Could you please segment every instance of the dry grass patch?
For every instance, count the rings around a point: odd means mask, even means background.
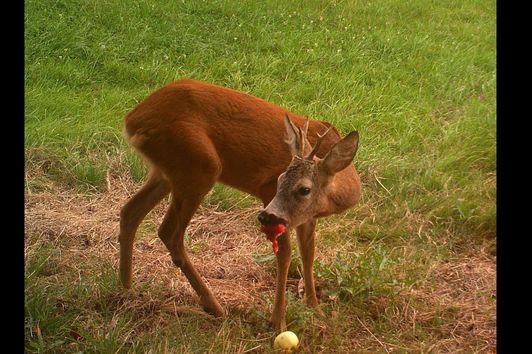
[[[35,301],[39,296],[52,304],[56,315],[72,316],[56,332],[70,339],[64,341],[61,351],[92,349],[98,351],[146,351],[146,346],[163,351],[177,344],[182,353],[195,352],[194,346],[180,344],[188,331],[199,331],[207,344],[212,338],[221,341],[206,352],[268,352],[272,334],[266,327],[275,286],[275,261],[266,257],[271,255],[271,247],[259,232],[255,219],[259,206],[243,209],[223,210],[215,205],[204,204],[195,215],[187,231],[186,240],[191,259],[228,313],[227,319],[215,320],[201,310],[195,294],[185,278],[173,264],[167,251],[155,234],[168,205],[167,200],[153,210],[139,229],[135,245],[133,289],[125,291],[118,282],[118,228],[120,208],[139,186],[130,181],[119,177],[108,176],[108,192],[88,195],[55,188],[36,193],[26,192],[25,260],[42,263],[37,276],[27,273],[27,279],[33,279],[25,295]],[[346,267],[343,274],[360,274],[363,281],[371,275],[365,272],[373,263],[360,264],[364,256],[375,257],[376,245],[389,260],[370,290],[349,299],[325,295],[344,286],[327,277],[317,279],[326,318],[313,317],[297,299],[297,270],[288,285],[292,294],[287,317],[292,328],[296,328],[305,350],[319,353],[344,352],[483,353],[495,350],[495,258],[489,252],[491,245],[472,247],[476,252],[431,258],[431,247],[443,247],[429,242],[424,250],[415,247],[429,238],[423,235],[421,216],[406,214],[405,220],[411,220],[412,242],[397,247],[398,239],[388,248],[382,239],[358,241],[349,236],[334,247],[326,246],[327,233],[344,233],[346,228],[361,228],[343,215],[333,222],[322,222],[319,231],[317,256],[322,268]],[[27,336],[34,341],[54,334],[41,327],[44,323],[27,318]],[[105,340],[117,342],[112,350],[105,347]],[[106,338],[89,345],[86,338]],[[342,254],[342,263],[334,264],[337,254]]]
[[[119,211],[130,195],[130,191],[134,191],[139,187],[118,179],[109,192],[87,196],[59,190],[26,194],[25,224],[26,228],[25,256],[30,259],[33,253],[44,245],[52,246],[61,252],[58,268],[64,274],[81,271],[89,271],[95,264],[95,259],[107,259],[116,270],[118,266],[118,235]],[[253,254],[269,252],[269,246],[259,234],[254,221],[256,210],[221,211],[203,206],[197,212],[187,230],[186,240],[191,259],[223,305],[229,308],[250,308],[257,300],[257,294],[272,288],[273,280],[268,268],[253,261]],[[153,210],[139,230],[134,248],[134,284],[165,284],[172,292],[171,301],[186,302],[193,292],[186,279],[174,266],[166,249],[156,235],[156,229],[148,225],[159,225],[169,202],[165,201]]]

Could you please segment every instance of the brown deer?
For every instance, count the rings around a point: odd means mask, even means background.
[[[313,275],[316,218],[343,211],[357,203],[361,193],[361,182],[352,162],[358,146],[358,132],[352,132],[342,139],[336,129],[328,123],[304,118],[259,98],[227,88],[194,80],[186,79],[173,82],[157,90],[135,107],[125,118],[124,132],[130,143],[144,158],[149,166],[149,175],[144,185],[122,208],[120,216],[120,279],[125,288],[131,288],[133,243],[136,231],[144,217],[168,194],[172,196],[169,208],[158,230],[158,235],[169,251],[174,264],[180,268],[197,294],[205,311],[215,316],[222,316],[224,311],[191,262],[184,247],[185,229],[204,197],[217,181],[258,197],[266,208],[257,216],[262,225],[283,224],[287,231],[278,237],[279,250],[276,254],[277,264],[277,290],[271,321],[275,329],[285,329],[286,285],[291,255],[289,231],[295,228],[303,267],[306,303],[312,307],[317,307],[318,303],[315,291]]]

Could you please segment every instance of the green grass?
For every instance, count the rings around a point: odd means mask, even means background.
[[[356,128],[362,138],[355,162],[365,184],[360,205],[344,214],[320,221],[320,247],[343,250],[335,257],[317,261],[316,269],[338,300],[327,305],[328,314],[337,313],[326,321],[328,333],[320,338],[320,322],[293,303],[288,316],[303,333],[310,352],[319,351],[320,345],[345,348],[353,331],[343,322],[366,316],[371,296],[389,296],[395,302],[397,284],[423,284],[415,278],[431,263],[453,259],[466,250],[478,248],[496,237],[496,62],[495,1],[250,1],[146,1],[139,3],[120,1],[29,1],[25,5],[25,116],[26,188],[33,192],[47,191],[53,186],[85,193],[104,192],[108,175],[129,175],[141,183],[147,168],[127,146],[121,134],[123,116],[153,90],[173,80],[188,76],[245,91],[304,115],[334,123],[344,134]],[[178,324],[168,320],[162,332],[152,336],[137,328],[132,318],[103,312],[100,320],[116,322],[101,338],[88,328],[83,335],[87,340],[67,346],[70,323],[99,321],[70,309],[58,318],[52,297],[82,297],[74,301],[80,305],[86,293],[103,286],[103,281],[70,290],[43,284],[38,279],[53,276],[57,250],[45,248],[32,255],[26,270],[26,328],[42,328],[40,336],[27,329],[27,352],[68,352],[70,348],[86,352],[146,351],[161,352],[179,347],[182,352],[237,352],[252,348],[257,342],[238,341],[261,328],[246,322],[244,314],[205,326],[203,318],[182,319]],[[254,199],[219,185],[209,195],[205,203],[229,210],[254,206]],[[433,334],[428,323],[409,344],[411,350],[426,350]],[[393,332],[392,317],[387,315],[372,322],[379,333]],[[185,332],[203,333],[196,344],[186,339]],[[268,318],[259,309],[256,322]],[[102,278],[115,285],[111,272]],[[358,266],[358,274],[348,272]]]

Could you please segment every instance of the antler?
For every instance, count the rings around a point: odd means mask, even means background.
[[[331,125],[321,136],[318,132],[318,138],[312,150],[306,158],[306,159],[311,160],[313,160],[313,158],[317,152],[323,140],[323,139],[331,129],[332,127]]]
[[[296,156],[303,159],[312,160],[314,156],[317,152],[320,146],[323,139],[327,134],[331,128],[330,126],[322,135],[318,134],[318,139],[314,147],[312,149],[309,143],[307,137],[309,125],[309,121],[308,116],[306,119],[302,127],[296,126],[290,119],[287,113],[285,113],[285,125],[287,132],[287,136],[286,141],[290,147],[293,156]],[[307,151],[312,150],[308,154],[304,157]]]
[[[307,150],[310,148],[310,144],[308,143],[308,139],[307,135],[309,124],[309,120],[307,116],[302,128],[299,128],[301,145],[300,147],[301,151],[300,150],[300,155],[302,158],[305,154],[305,150],[309,151]]]
[[[309,123],[309,119],[307,116],[304,124],[303,127],[303,133],[305,137],[306,139],[307,137],[307,135]]]

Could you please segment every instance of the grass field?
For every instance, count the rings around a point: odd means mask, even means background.
[[[133,289],[126,292],[120,286],[117,274],[117,229],[120,206],[139,188],[147,169],[128,147],[121,134],[123,116],[153,90],[173,80],[188,77],[221,84],[259,96],[297,113],[334,123],[343,134],[358,129],[361,140],[355,163],[364,184],[361,203],[345,213],[319,221],[316,272],[324,318],[314,314],[302,305],[297,290],[299,262],[295,247],[289,287],[288,327],[299,335],[304,353],[388,352],[411,353],[483,353],[495,351],[496,136],[496,64],[495,1],[200,1],[30,1],[25,1],[25,184],[26,188],[25,279],[25,338],[26,352],[269,353],[275,334],[268,326],[274,293],[275,266],[269,247],[258,231],[255,216],[260,207],[256,199],[219,185],[208,195],[186,234],[192,259],[228,313],[225,318],[214,320],[201,312],[192,290],[155,235],[167,202],[155,209],[141,226],[135,248]]]

